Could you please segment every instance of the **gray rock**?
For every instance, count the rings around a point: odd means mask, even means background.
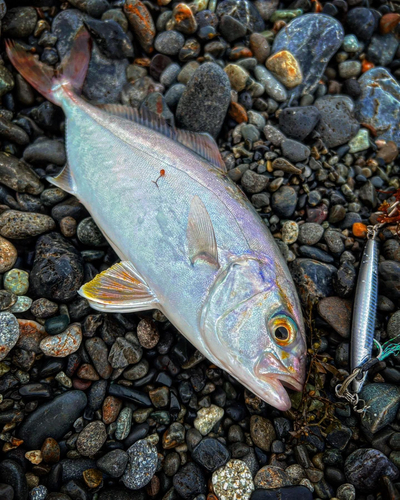
[[[219,30],[224,37],[228,42],[231,42],[246,35],[247,30],[246,26],[241,23],[240,21],[229,15],[224,15],[221,20],[219,24]]]
[[[32,7],[16,7],[8,10],[2,21],[2,35],[8,38],[25,38],[32,34],[35,28],[38,17],[36,10]]]
[[[142,439],[133,444],[127,451],[129,462],[121,479],[125,486],[132,490],[136,490],[142,488],[150,482],[157,468],[158,456],[156,447],[149,443],[149,441]]]
[[[284,156],[289,160],[296,163],[307,160],[310,155],[310,149],[303,144],[297,141],[290,139],[284,139],[281,144],[281,148],[283,156]]]
[[[230,102],[230,85],[229,80],[225,72],[216,63],[206,63],[198,68],[190,80],[179,101],[176,113],[176,118],[180,126],[187,129],[199,132],[207,132],[215,137],[219,133]]]
[[[95,421],[89,423],[82,431],[79,435],[76,444],[77,451],[83,456],[88,457],[95,455],[101,448],[105,442],[107,437],[106,429],[105,424],[101,421]]]
[[[300,226],[299,231],[298,241],[303,244],[308,245],[314,245],[319,242],[322,237],[324,230],[322,226],[316,223],[305,223]]]
[[[246,192],[253,194],[258,193],[264,190],[267,186],[269,182],[268,177],[256,173],[248,169],[243,175],[241,179],[241,184]]]
[[[19,325],[17,320],[15,316],[9,312],[0,312],[0,361],[5,358],[17,342],[20,334]]]
[[[297,193],[292,187],[288,186],[283,186],[272,194],[271,202],[271,206],[274,212],[278,217],[285,218],[291,217],[295,210],[297,202]]]
[[[312,94],[325,70],[326,66],[331,58],[341,46],[344,36],[343,27],[337,20],[330,16],[322,14],[306,14],[293,19],[285,28],[279,31],[273,43],[272,54],[275,54],[283,50],[289,51],[296,59],[299,63],[302,71],[303,77],[302,83],[293,89],[291,93],[297,96],[307,94]]]
[[[178,32],[173,30],[168,30],[170,31],[165,31],[158,34],[155,40],[155,49],[162,54],[169,55],[173,56],[178,54],[180,50],[183,46],[185,42],[185,38],[182,34]]]
[[[395,341],[399,342],[400,340],[399,338],[400,334],[400,311],[396,311],[390,318],[388,322],[387,328],[387,332],[390,339],[398,339]]]
[[[388,425],[392,423],[400,406],[400,388],[393,385],[381,383],[372,383],[363,387],[359,397],[363,399],[368,407],[368,411],[362,414],[362,418],[361,422],[364,429],[374,434]]]
[[[350,98],[346,96],[334,95],[327,95],[316,100],[314,104],[321,114],[321,118],[316,128],[325,144],[329,149],[346,143],[357,134],[360,127],[358,121],[354,118],[353,111],[353,104]]]
[[[269,141],[275,146],[279,147],[285,138],[284,134],[278,129],[275,127],[271,125],[266,125],[264,128],[264,134],[267,140]]]
[[[131,364],[135,364],[139,362],[142,356],[143,352],[139,342],[136,344],[134,344],[122,337],[118,337],[111,347],[110,353],[108,359],[110,363],[113,368],[124,368]]]
[[[368,47],[367,54],[368,60],[378,66],[388,66],[393,60],[396,54],[399,43],[396,37],[393,33],[391,33],[384,35],[374,35]]]
[[[101,52],[107,57],[111,59],[123,59],[127,57],[134,57],[134,51],[132,43],[119,24],[113,20],[109,21],[100,21],[87,17],[85,20],[85,24]]]
[[[301,141],[307,137],[314,129],[320,119],[320,111],[314,106],[302,106],[300,107],[286,108],[282,110],[279,116],[279,127],[283,133],[293,138]]]
[[[63,166],[66,162],[66,156],[64,144],[61,140],[54,140],[41,137],[25,149],[23,155],[24,160],[29,163],[40,164],[54,163],[54,164]]]
[[[314,302],[324,297],[333,295],[333,286],[332,281],[333,277],[336,273],[336,268],[332,265],[305,258],[298,258],[290,264],[291,273],[298,290],[300,298],[303,304],[309,304],[309,301]]]
[[[283,84],[279,82],[277,78],[269,71],[263,66],[257,65],[254,70],[254,74],[258,82],[263,85],[267,94],[277,102],[285,102],[288,96],[287,91]]]
[[[33,412],[28,415],[18,429],[18,436],[23,439],[27,448],[33,450],[40,449],[45,439],[51,437],[58,441],[71,429],[72,425],[78,417],[80,417],[87,403],[87,398],[84,392],[77,390],[72,390],[55,397],[52,401],[41,405]]]
[[[240,21],[250,32],[260,32],[264,30],[265,24],[258,11],[254,6],[253,3],[247,0],[224,0],[217,4],[216,14],[220,17],[225,15],[229,15]]]
[[[116,449],[107,453],[97,460],[96,464],[99,469],[112,477],[120,477],[124,472],[129,458],[128,454],[124,451],[120,449]]]
[[[378,23],[378,18],[372,10],[372,9],[361,7],[357,7],[352,9],[348,12],[346,22],[351,34],[354,33],[358,38],[365,41],[370,40],[373,34],[377,27]]]

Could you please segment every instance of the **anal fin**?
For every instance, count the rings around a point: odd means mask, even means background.
[[[57,177],[53,177],[47,176],[46,179],[49,182],[54,185],[71,194],[76,194],[76,187],[68,164],[66,164],[61,172]]]
[[[144,280],[129,261],[125,261],[116,264],[99,274],[91,281],[82,286],[78,293],[87,299],[93,308],[103,312],[124,313],[134,312],[157,308],[159,303],[157,299]]]

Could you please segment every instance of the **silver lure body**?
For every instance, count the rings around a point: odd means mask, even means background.
[[[379,257],[378,243],[375,238],[371,238],[367,242],[363,252],[359,272],[353,309],[351,339],[351,371],[363,364],[371,358],[375,328],[378,293],[378,255]],[[354,379],[352,383],[352,388],[355,393],[360,392],[364,383],[366,377],[366,373],[361,380]]]

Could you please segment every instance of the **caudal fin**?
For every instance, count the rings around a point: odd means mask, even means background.
[[[27,51],[10,39],[6,41],[6,48],[9,59],[21,75],[39,92],[47,99],[55,104],[59,104],[59,101],[54,93],[54,89],[60,83],[68,84],[76,93],[80,93],[85,79],[90,60],[91,48],[91,37],[83,26],[77,33],[72,47],[70,52],[63,60],[57,69],[55,69],[39,61],[37,56]]]

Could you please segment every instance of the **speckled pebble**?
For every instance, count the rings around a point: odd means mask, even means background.
[[[210,433],[213,428],[222,418],[224,414],[224,409],[212,404],[209,408],[202,408],[197,412],[197,416],[194,422],[194,427],[204,436]]]
[[[226,465],[214,472],[212,476],[212,482],[215,493],[219,500],[249,500],[254,489],[254,485],[251,472],[246,464],[240,460],[235,459],[229,461]]]
[[[71,324],[64,332],[57,335],[48,336],[41,341],[40,346],[41,351],[48,356],[57,357],[66,357],[78,350],[82,341],[82,332],[79,324]]]
[[[158,458],[156,446],[151,445],[147,440],[143,439],[133,444],[127,451],[129,459],[128,464],[121,479],[126,487],[133,490],[137,490],[148,484],[151,480],[156,470]]]
[[[20,335],[20,331],[18,322],[14,315],[9,312],[0,312],[0,360],[4,359],[17,342]]]
[[[19,296],[25,295],[28,291],[29,287],[29,276],[28,272],[18,269],[14,268],[9,271],[5,274],[3,284],[5,289]]]

